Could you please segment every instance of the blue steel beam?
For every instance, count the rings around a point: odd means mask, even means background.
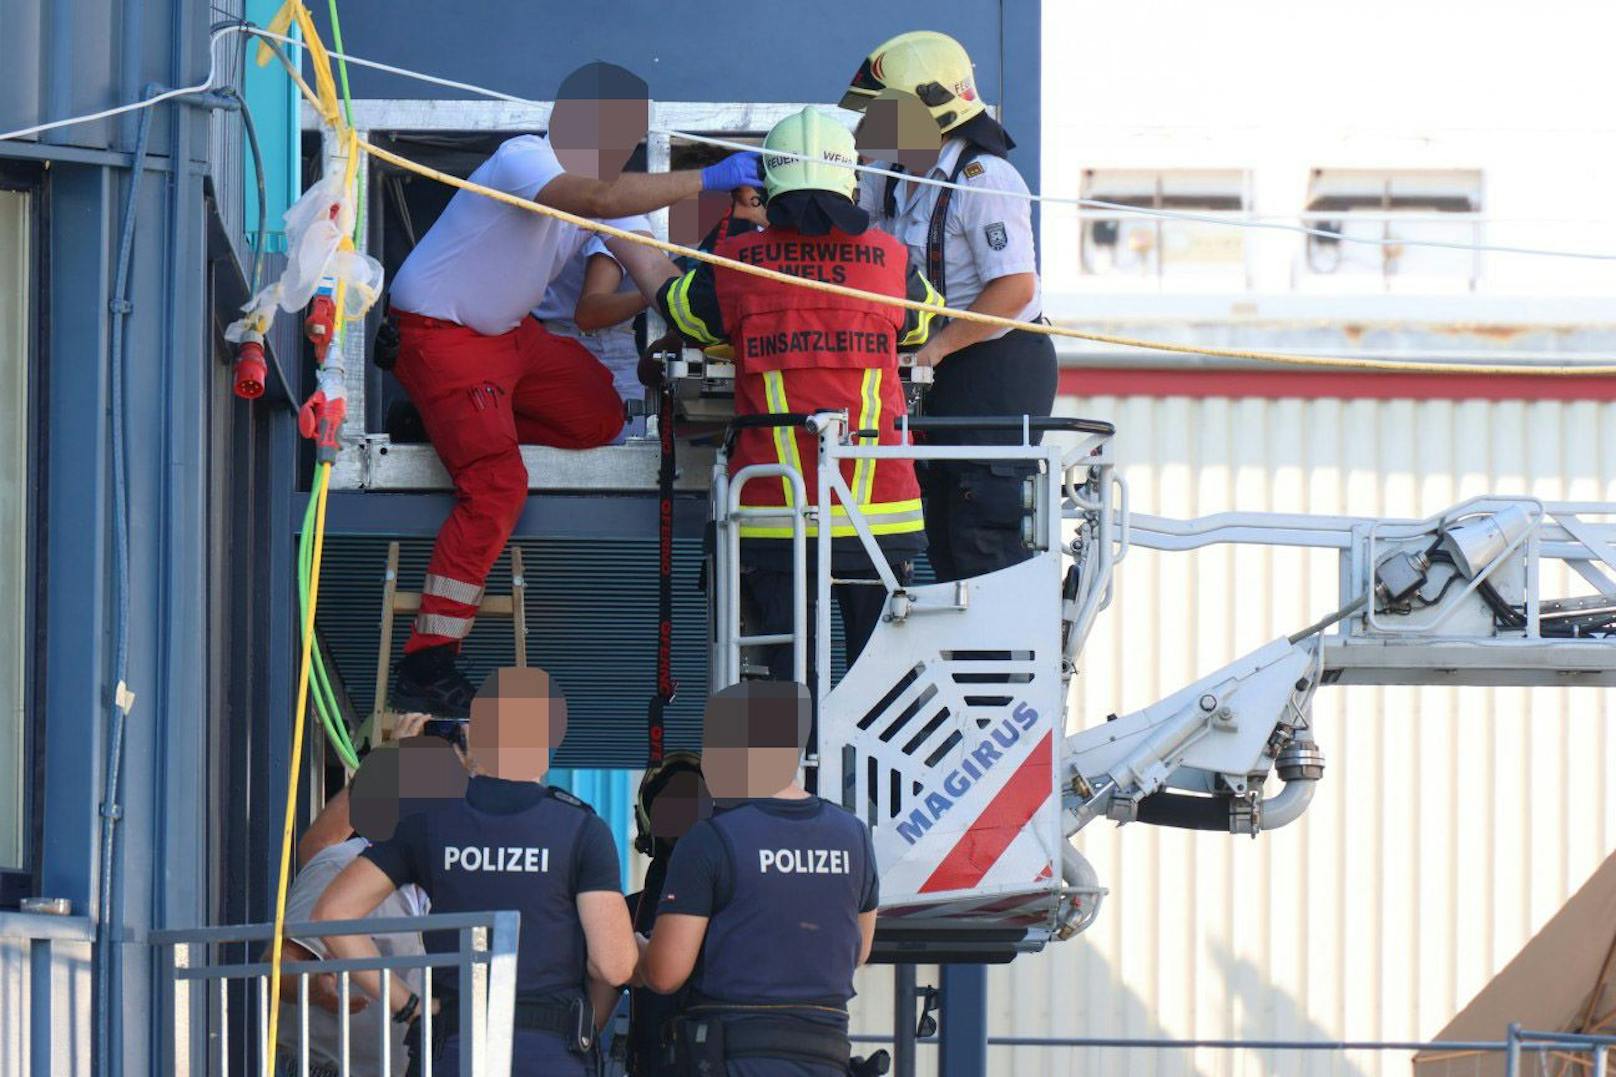
[[[939,1022],[939,1077],[979,1077],[987,1072],[987,969],[980,965],[943,965],[941,969],[941,1014]]]

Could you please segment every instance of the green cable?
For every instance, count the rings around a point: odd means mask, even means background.
[[[351,770],[357,767],[357,755],[348,736],[318,646],[316,641],[312,647],[311,697],[328,737],[342,762]],[[312,564],[312,544],[304,541],[300,550],[300,581],[304,598],[299,607],[306,610],[309,570]]]
[[[316,679],[324,676],[323,659],[318,653],[318,645],[314,643],[311,653],[311,672],[318,670],[311,678],[311,697],[328,738],[344,765],[352,769],[357,760],[356,755],[338,717],[339,713],[330,694],[328,681],[323,685]],[[300,582],[306,583],[300,592],[300,609],[306,610],[308,559],[311,552],[311,545],[305,540],[300,551]]]
[[[315,678],[325,681],[322,658],[315,658],[311,669],[321,671],[311,678],[311,697],[328,738],[340,760],[350,770],[357,769],[357,755],[347,735],[328,682],[315,684]]]
[[[357,770],[359,761],[343,720],[318,641],[312,642],[311,698],[328,738],[344,765],[351,770]],[[306,615],[312,565],[312,539],[315,499],[310,498],[300,539],[299,560],[299,584],[300,612]],[[338,67],[347,125],[353,127],[351,91],[345,57],[338,55]],[[328,0],[334,45],[339,54],[345,53],[336,0]],[[354,237],[356,245],[360,237],[365,210],[365,192],[362,184],[357,192]]]
[[[312,645],[312,673],[310,688],[311,697],[328,739],[345,767],[351,770],[357,769],[359,761],[341,717],[317,640]],[[300,611],[306,616],[312,566],[312,515],[316,500],[311,497],[300,539],[298,572]]]
[[[332,27],[333,43],[338,54],[338,69],[347,124],[350,130],[353,126],[350,86],[338,11],[337,0],[328,0],[328,8]],[[365,216],[365,184],[359,184],[356,194],[356,206],[354,236],[355,245],[358,245]]]
[[[328,0],[333,36],[333,41],[338,57],[338,65],[347,122],[349,127],[353,126],[350,89],[343,42],[336,0]]]

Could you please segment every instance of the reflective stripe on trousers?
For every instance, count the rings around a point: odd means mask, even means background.
[[[458,640],[463,639],[469,634],[474,623],[474,617],[459,617],[434,613],[421,613],[416,616],[414,623],[415,632],[424,636],[438,636]]]
[[[469,606],[477,606],[481,601],[484,591],[484,587],[442,575],[427,573],[422,594],[440,597]]]

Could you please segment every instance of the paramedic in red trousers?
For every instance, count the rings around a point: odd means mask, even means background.
[[[504,547],[524,506],[529,480],[518,446],[525,442],[579,450],[610,443],[624,425],[624,410],[610,371],[575,339],[551,334],[529,315],[592,233],[571,224],[461,190],[400,267],[389,297],[401,338],[395,374],[420,412],[432,444],[454,482],[458,501],[439,532],[423,588],[421,608],[400,665],[391,701],[394,710],[466,717],[474,689],[453,662],[478,610],[486,575]],[[648,119],[647,85],[622,68],[596,62],[573,73],[561,84],[547,136],[523,135],[508,140],[470,176],[478,183],[573,214],[612,221],[660,208],[703,192],[761,183],[757,154],[738,154],[699,171],[647,174],[622,172],[633,150],[645,137]],[[641,248],[641,265],[665,257]]]
[[[637,279],[676,330],[699,346],[731,342],[737,368],[735,406],[736,416],[846,410],[852,430],[879,431],[863,443],[898,444],[895,420],[907,411],[898,371],[898,348],[915,348],[925,341],[931,314],[807,289],[704,264],[673,280]],[[871,292],[936,304],[941,299],[916,269],[902,243],[869,225],[869,216],[851,201],[857,184],[853,135],[826,114],[808,108],[777,123],[763,142],[767,229],[723,238],[714,254],[810,280],[830,281]],[[898,459],[845,461],[842,475],[900,582],[912,578],[912,559],[926,543],[914,462]],[[793,597],[790,517],[750,517],[742,523],[742,587],[765,634],[790,632]],[[753,463],[785,463],[801,472],[810,501],[817,495],[817,437],[798,427],[740,429],[730,461],[731,474]],[[848,663],[853,662],[875,628],[888,596],[883,588],[850,583],[833,588],[843,617]],[[839,502],[831,511],[835,575],[844,579],[875,579],[877,573]],[[789,506],[790,487],[779,480],[751,480],[741,494],[743,508]],[[771,677],[794,681],[790,645],[766,648]],[[809,158],[770,157],[772,149]],[[818,526],[808,523],[810,541]]]
[[[1028,186],[1005,155],[1015,143],[987,111],[976,89],[970,58],[957,41],[941,33],[917,30],[886,41],[866,58],[840,105],[863,112],[887,91],[915,95],[926,106],[942,135],[941,153],[925,175],[965,186],[955,191],[869,172],[862,175],[858,201],[882,228],[902,241],[950,306],[1032,323],[1042,319],[1042,307]],[[928,416],[1050,416],[1057,387],[1057,357],[1048,335],[952,320],[935,331],[915,358],[917,364],[935,366],[934,382],[924,400]],[[940,582],[977,576],[1027,560],[1032,552],[1022,543],[1023,484],[1033,465],[1005,462],[928,461],[921,469],[929,543],[928,556]],[[1017,444],[1020,430],[928,433],[930,443]]]

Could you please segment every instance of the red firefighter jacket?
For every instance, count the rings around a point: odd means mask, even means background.
[[[735,413],[739,415],[846,410],[851,430],[879,431],[859,443],[893,445],[900,441],[893,422],[907,411],[898,371],[898,349],[919,347],[927,338],[932,314],[804,288],[704,263],[660,289],[657,304],[674,328],[699,347],[730,343],[736,366]],[[904,244],[874,227],[856,236],[835,230],[820,237],[774,227],[721,240],[714,254],[810,280],[820,280],[940,306],[943,298],[911,264]],[[874,536],[897,535],[922,531],[921,499],[912,460],[865,460],[842,462],[842,476]],[[782,427],[741,429],[730,462],[730,474],[755,463],[783,463],[802,474],[809,502],[817,497],[817,440],[808,430]],[[757,479],[748,483],[741,500],[744,507],[791,506],[793,494],[789,480]],[[747,518],[740,533],[747,538],[789,538],[792,530],[789,517]],[[839,502],[832,511],[832,536],[847,537],[856,534]]]

